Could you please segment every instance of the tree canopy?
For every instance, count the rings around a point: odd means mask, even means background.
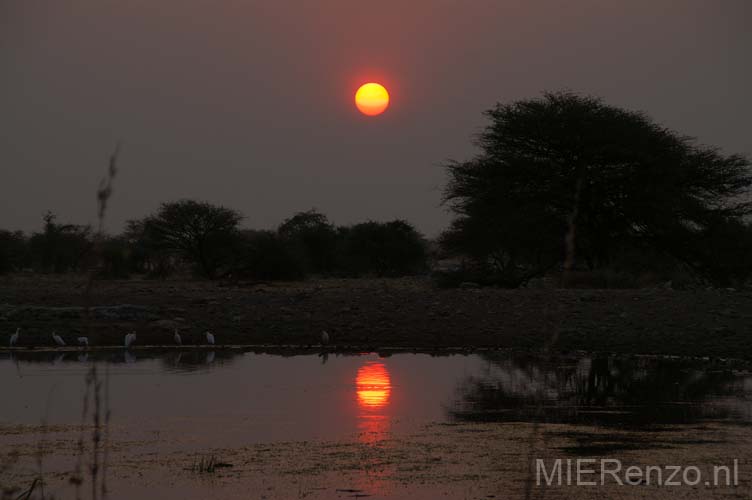
[[[408,222],[399,219],[388,222],[380,222],[370,221],[339,229],[339,236],[341,240],[340,252],[344,267],[348,274],[356,275],[368,273],[373,273],[379,276],[395,276],[419,273],[425,271],[427,255],[426,242],[418,231]]]
[[[305,212],[299,212],[284,221],[278,228],[278,233],[288,244],[306,272],[321,273],[331,272],[335,266],[336,260],[337,232],[335,227],[331,224],[326,216],[313,209]]]
[[[194,263],[202,274],[211,279],[216,278],[223,269],[227,270],[233,258],[234,248],[238,241],[239,230],[238,226],[243,217],[235,210],[194,200],[181,200],[175,202],[163,203],[156,214],[146,219],[143,224],[149,238],[160,248],[179,254],[187,260]]]
[[[599,99],[561,92],[545,94],[540,98],[498,105],[485,113],[491,122],[476,139],[481,152],[469,161],[447,163],[449,182],[444,192],[445,201],[456,216],[442,241],[446,247],[492,267],[508,284],[517,285],[556,266],[569,268],[583,264],[591,268],[607,266],[624,246],[648,246],[695,266],[698,253],[690,250],[720,220],[737,220],[751,211],[752,205],[741,197],[752,184],[749,159],[739,155],[724,155],[716,148],[699,145],[694,139],[676,134],[644,115],[605,104]]]

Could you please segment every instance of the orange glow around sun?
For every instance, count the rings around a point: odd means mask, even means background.
[[[358,109],[361,113],[370,116],[375,116],[381,114],[387,109],[390,99],[389,94],[385,87],[377,83],[365,83],[357,91],[355,95],[355,102]]]

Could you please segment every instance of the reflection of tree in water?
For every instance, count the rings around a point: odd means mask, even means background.
[[[449,412],[451,419],[462,421],[534,421],[607,425],[638,425],[694,422],[699,420],[716,419],[750,420],[750,403],[740,398],[750,396],[744,388],[745,376],[695,360],[625,357],[604,357],[555,360],[547,364],[537,357],[494,353],[482,356],[489,362],[483,375],[467,377],[458,387],[458,397]]]
[[[188,351],[174,351],[161,357],[160,359],[167,370],[173,371],[188,372],[203,370],[209,367],[219,367],[229,364],[242,355],[242,352],[221,350],[192,350]]]
[[[75,363],[104,362],[115,365],[120,364],[135,364],[146,361],[159,360],[165,371],[175,371],[188,372],[202,370],[208,367],[220,367],[231,362],[244,353],[237,351],[196,349],[186,350],[168,350],[164,351],[128,350],[122,349],[120,350],[93,351],[77,350],[67,351],[25,352],[21,351],[10,354],[0,353],[0,360],[7,359],[28,364],[58,365]]]

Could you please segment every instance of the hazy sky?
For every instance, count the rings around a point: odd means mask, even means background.
[[[481,112],[495,103],[539,95],[542,90],[569,89],[601,96],[609,103],[646,111],[661,123],[731,152],[752,153],[749,121],[752,114],[752,3],[748,0],[580,0],[558,1],[408,0],[386,1],[323,0],[0,0],[0,228],[35,230],[48,208],[67,221],[87,224],[95,219],[95,190],[115,143],[122,139],[121,175],[117,180],[107,226],[117,232],[125,220],[151,213],[161,202],[186,197],[204,199],[241,210],[249,227],[273,227],[296,211],[318,208],[337,223],[406,218],[431,237],[441,231],[450,217],[439,205],[446,174],[439,165],[448,158],[465,159],[475,151],[469,139],[485,124]],[[390,109],[376,119],[359,115],[352,101],[356,88],[367,80],[383,82],[393,96]]]

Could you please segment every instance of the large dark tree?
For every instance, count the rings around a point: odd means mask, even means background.
[[[580,265],[604,268],[624,246],[645,246],[662,251],[695,266],[698,253],[689,249],[718,220],[736,220],[751,211],[750,203],[739,200],[752,183],[749,160],[739,155],[724,156],[718,149],[698,145],[693,139],[679,135],[653,122],[647,116],[604,104],[601,100],[569,93],[547,93],[541,98],[499,105],[485,113],[492,120],[476,141],[481,153],[469,161],[448,163],[449,183],[445,191],[445,201],[457,216],[442,240],[447,247],[492,267],[509,284],[518,285],[533,276],[560,265],[567,269]]]
[[[148,236],[159,248],[174,252],[196,265],[200,273],[211,279],[217,278],[222,272],[230,269],[237,254],[237,247],[239,240],[239,231],[238,226],[243,217],[234,210],[194,200],[182,200],[162,204],[156,215],[148,218],[144,223]]]

